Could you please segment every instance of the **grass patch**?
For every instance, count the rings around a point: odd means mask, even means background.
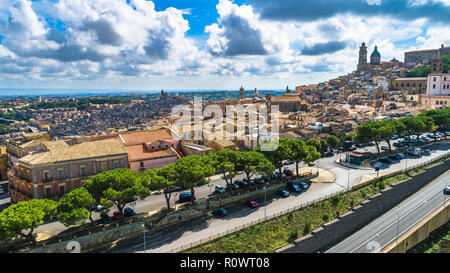
[[[402,173],[391,177],[385,178],[357,189],[339,194],[330,198],[289,213],[249,227],[183,251],[183,253],[272,253],[277,248],[285,246],[300,237],[300,235],[306,235],[316,228],[325,223],[331,221],[340,215],[348,211],[353,207],[358,205],[369,197],[379,193],[383,189],[389,186],[408,179],[412,176],[424,171],[427,167],[419,167],[420,171],[411,170],[408,174]]]

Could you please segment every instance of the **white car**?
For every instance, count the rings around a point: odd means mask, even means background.
[[[215,191],[220,194],[225,193],[225,189],[221,186],[220,185],[216,185],[215,187]]]

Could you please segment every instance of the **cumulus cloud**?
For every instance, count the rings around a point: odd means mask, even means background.
[[[326,0],[304,0],[300,1],[296,0],[271,1],[259,0],[254,0],[255,6],[257,10],[261,14],[263,18],[278,20],[286,20],[309,21],[332,17],[339,14],[345,14],[349,13],[354,15],[371,16],[390,16],[404,20],[414,20],[420,18],[426,18],[432,21],[448,23],[450,20],[450,10],[448,7],[448,1],[422,1],[400,0],[382,0],[378,1],[372,0],[368,1],[356,0],[336,0],[332,1]]]
[[[207,26],[204,31],[209,34],[209,38],[207,44],[211,53],[217,55],[229,56],[246,55],[266,55],[275,53],[287,49],[288,45],[288,40],[283,31],[279,26],[273,24],[269,24],[260,20],[259,15],[254,12],[252,6],[248,5],[237,5],[228,0],[218,0],[217,9],[219,16],[218,23]],[[286,42],[285,46],[282,42]]]
[[[305,46],[305,47],[301,49],[301,54],[305,55],[309,55],[313,56],[326,54],[335,52],[344,49],[347,45],[347,43],[342,41],[328,41],[330,42],[322,43],[318,43],[311,46]]]
[[[106,69],[120,73],[136,75],[149,69],[138,64],[156,65],[159,60],[172,60],[172,65],[158,66],[162,69],[175,68],[182,65],[182,59],[192,54],[198,54],[198,50],[191,39],[187,38],[185,34],[189,28],[189,24],[183,17],[183,11],[173,8],[169,8],[163,11],[156,11],[153,2],[142,0],[99,0],[95,1],[83,0],[78,1],[62,0],[55,2],[45,1],[46,11],[53,20],[58,20],[64,24],[64,29],[58,29],[48,24],[46,20],[38,15],[34,9],[33,2],[29,0],[14,0],[9,2],[8,9],[2,11],[8,19],[0,23],[0,35],[4,36],[2,45],[19,57],[26,58],[35,58],[52,60],[63,63],[84,62],[97,63],[101,68],[94,71],[87,69],[82,69],[72,74],[77,75],[85,73],[99,73]],[[49,73],[56,68],[39,70],[45,73]]]

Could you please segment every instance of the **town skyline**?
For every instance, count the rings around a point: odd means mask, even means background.
[[[280,90],[287,85],[292,87],[326,81],[353,72],[357,62],[359,45],[364,41],[370,54],[377,45],[382,61],[394,59],[402,61],[407,51],[439,48],[443,44],[450,45],[450,29],[447,25],[450,1],[347,1],[344,8],[338,8],[339,1],[330,5],[334,10],[316,8],[307,0],[293,10],[309,10],[309,15],[303,12],[293,13],[289,11],[290,1],[267,5],[260,1],[190,1],[186,4],[181,1],[98,1],[81,5],[64,1],[22,1],[0,1],[0,13],[4,19],[0,20],[0,84],[2,88],[54,88],[148,90],[237,90],[242,84],[247,91],[254,88]]]

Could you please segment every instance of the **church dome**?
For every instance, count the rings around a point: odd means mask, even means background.
[[[371,57],[381,57],[381,56],[377,49],[377,46],[375,46],[375,48],[371,55]]]

